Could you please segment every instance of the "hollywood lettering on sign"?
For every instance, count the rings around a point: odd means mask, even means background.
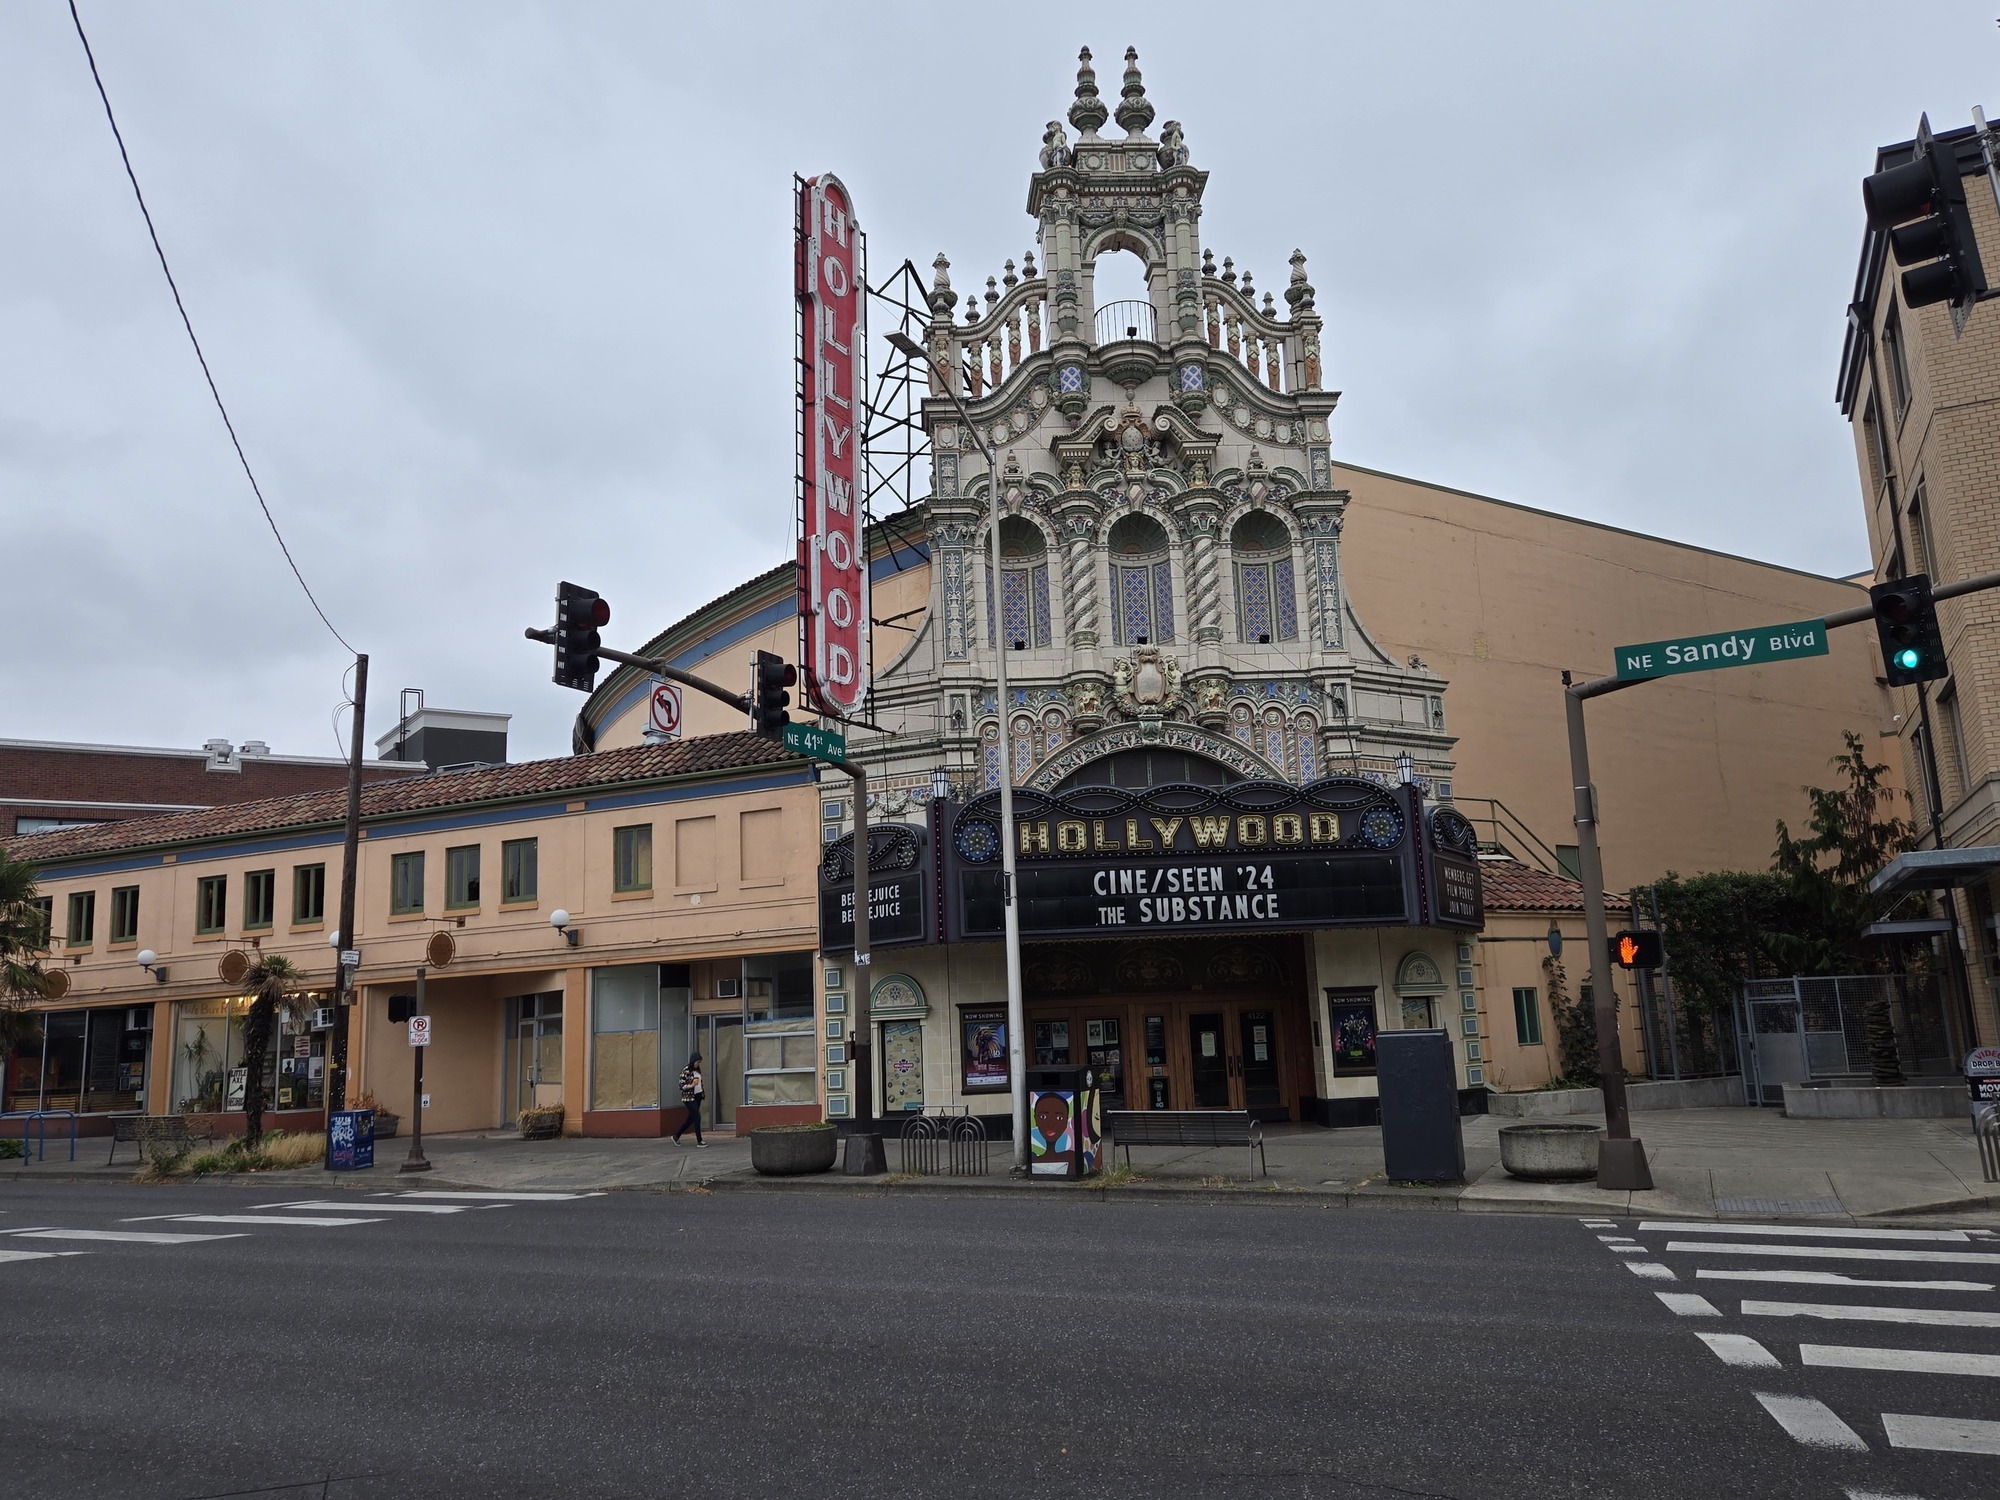
[[[869,595],[860,489],[863,410],[866,395],[865,250],[847,189],[831,173],[798,182],[796,285],[801,343],[800,386],[801,537],[799,578],[800,654],[811,692],[825,705],[848,714],[860,709],[866,690]]]

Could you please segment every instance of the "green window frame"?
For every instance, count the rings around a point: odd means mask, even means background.
[[[649,891],[653,888],[653,828],[650,823],[613,828],[613,890],[618,893]]]
[[[30,939],[30,947],[36,952],[48,952],[53,932],[53,921],[54,899],[51,895],[31,898],[29,904],[37,921]]]
[[[139,909],[139,886],[115,887],[111,893],[110,926],[109,941],[113,943],[137,941]]]
[[[294,866],[292,920],[296,925],[324,921],[326,865],[320,864]]]
[[[425,855],[421,850],[394,855],[392,862],[391,883],[391,915],[421,914],[424,909],[424,873]]]
[[[1533,987],[1514,987],[1512,993],[1518,1044],[1525,1046],[1539,1046],[1543,1042],[1539,1005],[1539,991]]]
[[[480,867],[481,845],[448,847],[446,851],[446,910],[476,908],[480,903]]]
[[[243,930],[269,929],[274,925],[275,897],[275,869],[246,871],[244,882],[243,917]]]
[[[66,945],[70,947],[86,947],[92,944],[94,937],[95,891],[72,892],[67,899]]]
[[[534,838],[503,841],[501,848],[503,888],[501,899],[503,903],[534,902],[538,897],[538,840]]]
[[[196,931],[200,934],[211,934],[224,932],[226,925],[227,876],[218,875],[199,878],[197,889],[196,912]]]

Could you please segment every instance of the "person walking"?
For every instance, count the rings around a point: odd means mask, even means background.
[[[701,1068],[702,1054],[694,1052],[680,1077],[679,1084],[681,1098],[686,1110],[685,1118],[673,1137],[675,1144],[680,1143],[682,1135],[692,1124],[696,1147],[705,1147],[700,1119],[705,1090]]]

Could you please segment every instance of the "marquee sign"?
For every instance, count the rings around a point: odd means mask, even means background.
[[[921,944],[931,941],[934,928],[935,876],[927,831],[904,823],[871,824],[869,846],[870,948]],[[852,832],[824,847],[819,872],[820,928],[819,952],[826,953],[851,951],[854,945],[855,894]]]
[[[1406,925],[1434,922],[1478,926],[1480,919],[1477,866],[1454,849],[1454,895],[1438,901],[1438,869],[1416,792],[1397,793],[1363,780],[1336,776],[1301,787],[1262,780],[1215,787],[1173,785],[1136,792],[1100,787],[1050,794],[1024,787],[1015,794],[1015,847],[1021,931],[1031,937],[1133,936],[1271,928]],[[945,898],[949,935],[954,940],[1000,936],[1003,929],[997,792],[958,807],[945,820]]]
[[[846,187],[830,174],[799,182],[795,280],[801,338],[800,427],[802,531],[799,574],[802,661],[816,697],[839,712],[857,712],[866,694],[869,593],[860,489],[863,410],[866,397],[866,269],[864,244]]]

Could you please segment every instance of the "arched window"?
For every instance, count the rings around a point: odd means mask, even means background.
[[[1067,713],[1059,707],[1047,707],[1037,717],[1033,711],[1018,711],[1009,717],[1009,755],[1016,785],[1023,783],[1033,768],[1070,741],[1070,728]],[[996,789],[1000,782],[1000,728],[998,722],[989,720],[981,726],[981,782],[986,790]]]
[[[1174,615],[1167,532],[1155,519],[1134,513],[1118,520],[1109,531],[1108,544],[1111,560],[1111,595],[1115,644],[1164,644],[1174,642]]]
[[[1231,533],[1239,639],[1251,645],[1293,641],[1298,638],[1295,579],[1290,536],[1282,522],[1268,512],[1250,511],[1237,522]]]
[[[1047,551],[1043,535],[1034,525],[1018,517],[1004,517],[1001,522],[1001,575],[998,593],[1001,634],[1000,644],[1009,649],[1047,648],[1051,643],[1051,614]],[[989,567],[987,598],[988,644],[994,645],[994,588]]]

